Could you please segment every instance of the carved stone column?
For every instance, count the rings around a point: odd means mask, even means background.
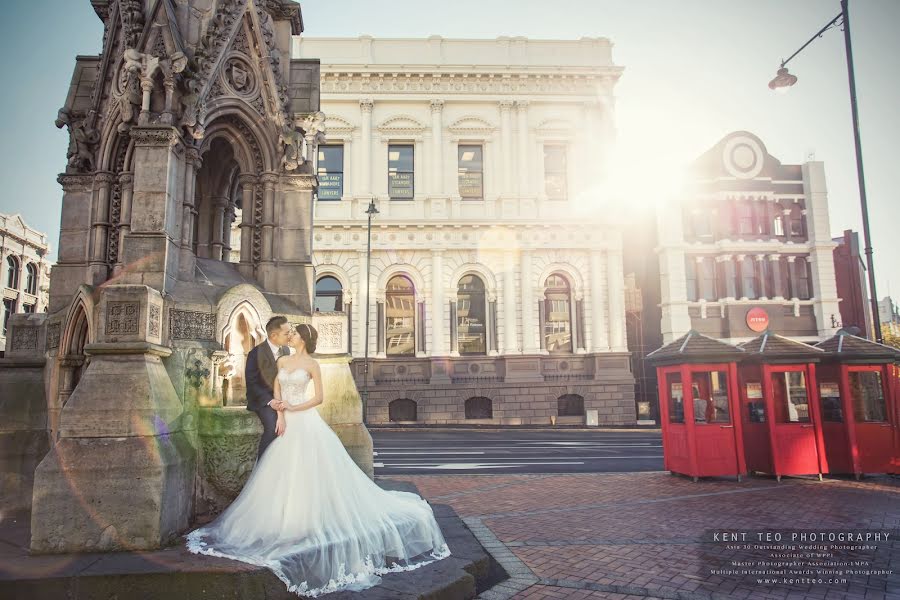
[[[518,302],[515,283],[515,258],[513,252],[507,251],[504,255],[503,290],[504,302],[504,354],[520,354],[517,331],[517,306]]]
[[[526,100],[516,100],[517,111],[518,129],[517,133],[518,141],[516,149],[517,153],[517,169],[516,174],[517,190],[519,197],[528,196],[532,195],[530,188],[529,170],[528,117],[528,108],[529,102]]]
[[[365,347],[366,341],[365,337],[367,324],[371,326],[371,320],[367,323],[367,314],[371,309],[372,299],[371,294],[374,294],[375,290],[369,290],[370,297],[367,297],[367,287],[366,283],[369,276],[367,269],[367,255],[365,250],[359,250],[357,253],[357,269],[359,274],[357,282],[357,292],[356,297],[360,300],[354,304],[357,306],[357,329],[359,337],[358,344],[355,346],[358,348],[357,355],[362,357],[366,351]],[[370,330],[369,335],[369,355],[373,354],[371,347],[373,337]]]
[[[777,254],[771,254],[769,258],[773,284],[772,294],[774,299],[783,299],[784,292],[783,289],[783,277],[781,267],[781,257]]]
[[[502,179],[503,185],[500,196],[511,196],[513,185],[513,161],[514,149],[512,143],[512,135],[511,112],[515,102],[509,100],[500,101],[501,130],[502,140],[502,155],[503,159],[502,170]]]
[[[443,163],[442,114],[444,101],[439,99],[435,99],[430,102],[431,107],[432,121],[431,131],[432,143],[432,155],[430,175],[430,189],[432,194],[436,195],[440,195],[444,193],[443,186],[443,171],[442,167]]]
[[[496,295],[490,294],[487,298],[486,331],[486,348],[488,356],[496,356],[498,353],[497,332]]]
[[[261,263],[272,263],[274,254],[274,234],[275,224],[274,220],[275,200],[275,185],[278,180],[277,173],[267,172],[260,177],[263,187],[263,220],[260,224],[262,241],[261,246]]]
[[[621,251],[609,249],[606,254],[607,258],[607,274],[609,321],[609,343],[611,351],[622,352],[627,351],[625,336],[624,283],[622,255]]]
[[[57,180],[61,184],[63,191],[58,256],[57,262],[53,267],[53,275],[50,279],[50,312],[55,312],[69,306],[72,297],[79,285],[93,283],[89,263],[90,258],[91,218],[84,213],[92,206],[92,175],[60,175]],[[121,246],[118,254],[123,255]],[[5,285],[5,277],[0,284]]]
[[[376,356],[382,358],[386,357],[385,346],[385,332],[384,328],[385,310],[385,303],[383,299],[379,299],[376,303]]]
[[[212,197],[212,205],[214,210],[211,246],[211,258],[215,260],[224,260],[224,250],[225,246],[224,233],[226,220],[225,219],[225,213],[229,203],[229,198],[222,196]]]
[[[196,260],[194,248],[194,226],[197,215],[195,203],[196,177],[202,163],[199,153],[195,148],[188,148],[185,152],[185,174],[182,203],[181,234],[179,257],[179,278],[188,281],[193,279]]]
[[[454,297],[450,297],[448,301],[450,334],[450,357],[460,357],[458,341],[458,298]]]
[[[131,227],[131,215],[133,195],[133,186],[134,180],[133,173],[129,172],[122,172],[119,177],[119,181],[121,193],[121,203],[118,233],[118,252],[113,274],[118,275],[124,266],[122,251],[125,243],[125,238]]]
[[[357,187],[360,195],[368,196],[373,194],[373,190],[371,176],[372,132],[372,115],[374,104],[373,100],[369,99],[363,99],[359,102],[361,114],[361,133],[359,175],[359,183]]]
[[[252,243],[253,233],[255,225],[254,220],[254,210],[255,188],[257,184],[257,177],[253,174],[248,173],[239,175],[242,193],[242,221],[240,225],[241,233],[241,241],[240,262],[242,271],[252,272],[253,259],[252,252]]]
[[[444,294],[443,271],[443,251],[439,249],[432,249],[432,277],[431,288],[432,310],[432,350],[431,352],[432,356],[438,356],[445,355],[446,350],[444,339]]]
[[[526,354],[538,353],[539,347],[536,341],[534,317],[534,283],[532,277],[532,250],[523,248],[520,253],[520,276],[522,323],[522,351]]]
[[[603,252],[599,249],[592,249],[590,256],[590,262],[591,284],[590,297],[592,317],[592,335],[591,348],[592,352],[606,352],[610,350],[605,310],[605,299],[602,293],[601,283],[604,279],[604,269]]]
[[[95,279],[95,285],[104,281],[108,277],[107,267],[108,235],[110,227],[110,202],[111,186],[115,179],[114,173],[108,172],[97,172],[94,177],[94,189],[91,219],[92,230],[90,260],[92,272],[95,278],[100,277],[99,281]]]

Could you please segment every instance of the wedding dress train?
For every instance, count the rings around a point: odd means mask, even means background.
[[[451,555],[429,505],[414,493],[382,490],[357,467],[337,437],[315,409],[285,413],[286,432],[274,440],[258,462],[240,495],[215,521],[187,535],[188,551],[238,560],[271,569],[296,594],[312,597],[339,590],[361,590],[377,584],[381,574],[414,569]],[[305,370],[288,371],[282,368],[278,374],[282,398],[292,405],[304,403],[310,376]]]

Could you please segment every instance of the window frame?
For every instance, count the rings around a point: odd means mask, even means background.
[[[387,159],[387,187],[388,195],[391,201],[411,201],[415,199],[415,143],[411,142],[398,142],[388,142]],[[410,178],[410,186],[409,197],[401,196],[394,196],[392,189],[392,173],[403,174],[409,174]],[[398,170],[392,171],[391,163],[392,161],[391,157],[392,149],[409,149],[410,155],[410,165],[409,170]],[[398,157],[397,161],[402,160],[402,157]]]
[[[549,200],[566,201],[569,197],[569,176],[568,144],[557,141],[546,141],[542,143],[543,159],[543,193]],[[548,148],[556,148],[561,149],[562,155],[562,167],[558,170],[549,171],[547,163]],[[562,195],[554,195],[548,192],[548,175],[552,175],[561,176],[562,184]]]
[[[485,199],[485,183],[484,179],[485,173],[485,143],[466,142],[457,144],[457,192],[462,200],[467,201],[480,201]],[[480,153],[480,162],[481,168],[477,171],[471,171],[480,175],[479,182],[480,192],[478,196],[470,195],[464,195],[460,183],[460,178],[463,172],[461,164],[462,160],[462,155],[466,148],[477,149]],[[467,174],[470,171],[466,170]]]
[[[317,192],[316,199],[327,202],[340,201],[344,196],[345,150],[344,143],[339,144],[325,144],[318,147],[318,152],[322,153],[332,150],[339,149],[340,153],[340,170],[334,172],[326,170],[323,174],[321,158],[317,163],[317,176],[319,179],[319,186]],[[321,183],[321,175],[339,175],[338,197],[322,197],[321,192],[322,188]]]

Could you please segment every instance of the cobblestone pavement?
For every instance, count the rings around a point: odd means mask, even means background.
[[[676,598],[682,600],[729,598],[779,600],[786,598],[900,600],[900,539],[900,491],[900,480],[885,476],[856,480],[784,478],[780,484],[771,479],[753,478],[739,483],[732,480],[703,480],[699,482],[666,473],[649,473],[429,476],[395,476],[391,478],[413,482],[429,501],[450,504],[514,578],[482,594],[485,600],[560,598],[591,599]],[[848,530],[853,528],[891,532],[891,540],[871,556],[873,569],[892,570],[892,574],[852,576],[838,583],[759,583],[754,575],[712,575],[711,568],[726,566],[732,559],[747,557],[711,540],[712,530]]]

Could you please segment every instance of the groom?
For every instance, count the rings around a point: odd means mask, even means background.
[[[259,442],[258,459],[276,436],[277,411],[273,405],[277,406],[273,390],[277,372],[276,361],[281,356],[289,354],[288,343],[293,330],[287,319],[282,316],[274,316],[266,323],[267,340],[250,351],[246,362],[245,379],[247,386],[247,409],[255,412],[263,425],[263,432]]]

